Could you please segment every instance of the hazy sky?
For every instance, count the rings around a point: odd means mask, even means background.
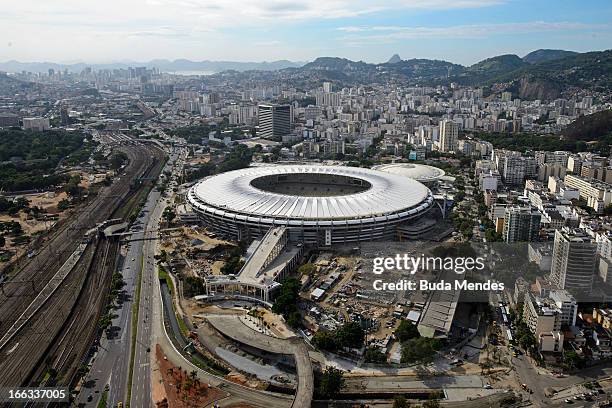
[[[434,58],[469,64],[490,56],[506,53],[524,54],[537,48],[559,48],[580,51],[612,49],[612,0],[379,0],[101,0],[2,0],[0,11],[0,60],[71,62],[77,61],[108,62],[127,60],[144,61],[158,58],[171,59],[255,61],[285,59],[304,61],[320,56],[336,56],[381,63],[397,52],[402,58]]]

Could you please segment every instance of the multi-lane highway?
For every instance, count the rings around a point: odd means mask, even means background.
[[[141,279],[140,296],[137,329],[137,335],[134,349],[133,370],[131,388],[130,407],[145,407],[152,406],[150,367],[151,363],[151,350],[155,348],[151,340],[152,334],[152,294],[156,284],[157,275],[154,257],[159,226],[163,212],[169,202],[169,198],[160,198],[159,193],[151,196],[147,202],[150,212],[147,219],[142,247],[141,268]],[[166,169],[171,170],[178,157],[178,153],[172,153]],[[171,183],[168,195],[173,196]],[[171,175],[176,177],[176,172]]]
[[[153,189],[149,194],[136,221],[131,226],[136,238],[132,240],[127,235],[123,251],[123,262],[120,270],[126,284],[123,291],[127,294],[119,308],[115,311],[116,316],[112,321],[111,335],[104,334],[90,370],[84,382],[85,386],[79,395],[78,403],[83,406],[96,406],[108,384],[108,393],[107,400],[110,406],[116,406],[117,403],[127,401],[128,379],[132,338],[132,318],[138,284],[141,281],[141,294],[136,346],[132,386],[132,395],[142,396],[138,406],[150,406],[150,383],[148,365],[148,349],[150,345],[150,329],[146,324],[148,309],[150,309],[150,296],[144,295],[150,291],[151,279],[148,269],[152,268],[153,258],[145,260],[144,253],[150,251],[149,247],[154,245],[156,234],[147,231],[157,229],[165,203],[157,189]],[[177,156],[172,153],[164,170],[171,168]],[[145,234],[140,233],[144,228]]]

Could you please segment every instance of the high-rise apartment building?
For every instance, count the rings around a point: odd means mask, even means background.
[[[540,212],[529,207],[510,206],[505,209],[505,217],[503,231],[503,238],[505,242],[522,242],[533,241],[537,239],[539,234],[541,218],[541,214]]]
[[[530,331],[534,334],[540,351],[555,352],[560,352],[563,348],[563,341],[564,337],[561,331],[561,312],[555,303],[548,299],[544,299],[527,292],[525,298],[523,309],[523,313],[524,319]]]
[[[41,131],[39,132],[45,131],[50,129],[50,121],[48,118],[40,117],[36,117],[34,118],[23,118],[23,129],[26,130]]]
[[[597,263],[597,243],[589,236],[579,230],[573,230],[566,227],[561,230],[556,230],[555,234],[551,270],[551,280],[558,288],[573,291],[591,291]]]
[[[509,155],[505,157],[503,163],[504,165],[502,171],[501,171],[504,183],[508,185],[522,185],[526,175],[527,165],[525,158],[517,155]]]
[[[317,92],[315,95],[315,101],[317,106],[329,106],[336,107],[341,105],[341,99],[340,94],[332,92]]]
[[[459,125],[451,120],[444,120],[439,123],[440,131],[440,152],[455,152],[457,149]]]
[[[263,138],[274,139],[279,139],[291,133],[291,105],[285,105],[259,104],[258,108],[259,128],[257,134]]]
[[[555,304],[561,313],[560,318],[560,324],[570,326],[575,326],[578,306],[576,300],[569,292],[565,290],[560,289],[558,290],[551,290],[549,296],[549,297]]]

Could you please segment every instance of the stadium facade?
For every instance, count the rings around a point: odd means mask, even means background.
[[[248,240],[263,237],[272,227],[286,227],[292,240],[327,246],[334,244],[357,242],[402,239],[402,232],[406,226],[419,220],[433,208],[434,200],[431,191],[421,183],[406,177],[374,170],[350,167],[313,165],[286,165],[251,167],[208,177],[194,185],[188,192],[187,200],[207,227],[233,239]]]

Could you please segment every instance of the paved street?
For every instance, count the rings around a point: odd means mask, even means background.
[[[101,340],[99,349],[85,382],[87,386],[80,394],[77,403],[81,406],[96,406],[107,383],[109,387],[108,398],[109,405],[113,406],[126,400],[131,341],[133,297],[136,291],[137,282],[143,263],[143,254],[148,245],[154,245],[155,241],[138,239],[127,244],[127,252],[120,270],[126,284],[124,291],[127,295],[119,308],[115,311],[116,315],[112,322],[113,332],[109,339],[105,332]],[[150,329],[143,321],[142,316],[146,316],[146,310],[150,310],[150,294],[147,301],[141,298],[140,311],[145,310],[144,314],[140,313],[137,347],[137,353],[135,357],[134,386],[133,393],[144,395],[146,399],[137,402],[150,406],[150,383],[148,375],[148,369],[143,370],[148,364],[148,354],[145,349],[149,347]],[[160,192],[152,189],[143,207],[141,214],[131,229],[156,229],[151,225],[158,225],[163,206],[157,204],[160,199]],[[145,276],[149,276],[152,268],[150,263],[145,270],[141,294],[146,292],[147,282]],[[149,293],[152,278],[148,277]],[[147,238],[152,237],[147,232]]]

